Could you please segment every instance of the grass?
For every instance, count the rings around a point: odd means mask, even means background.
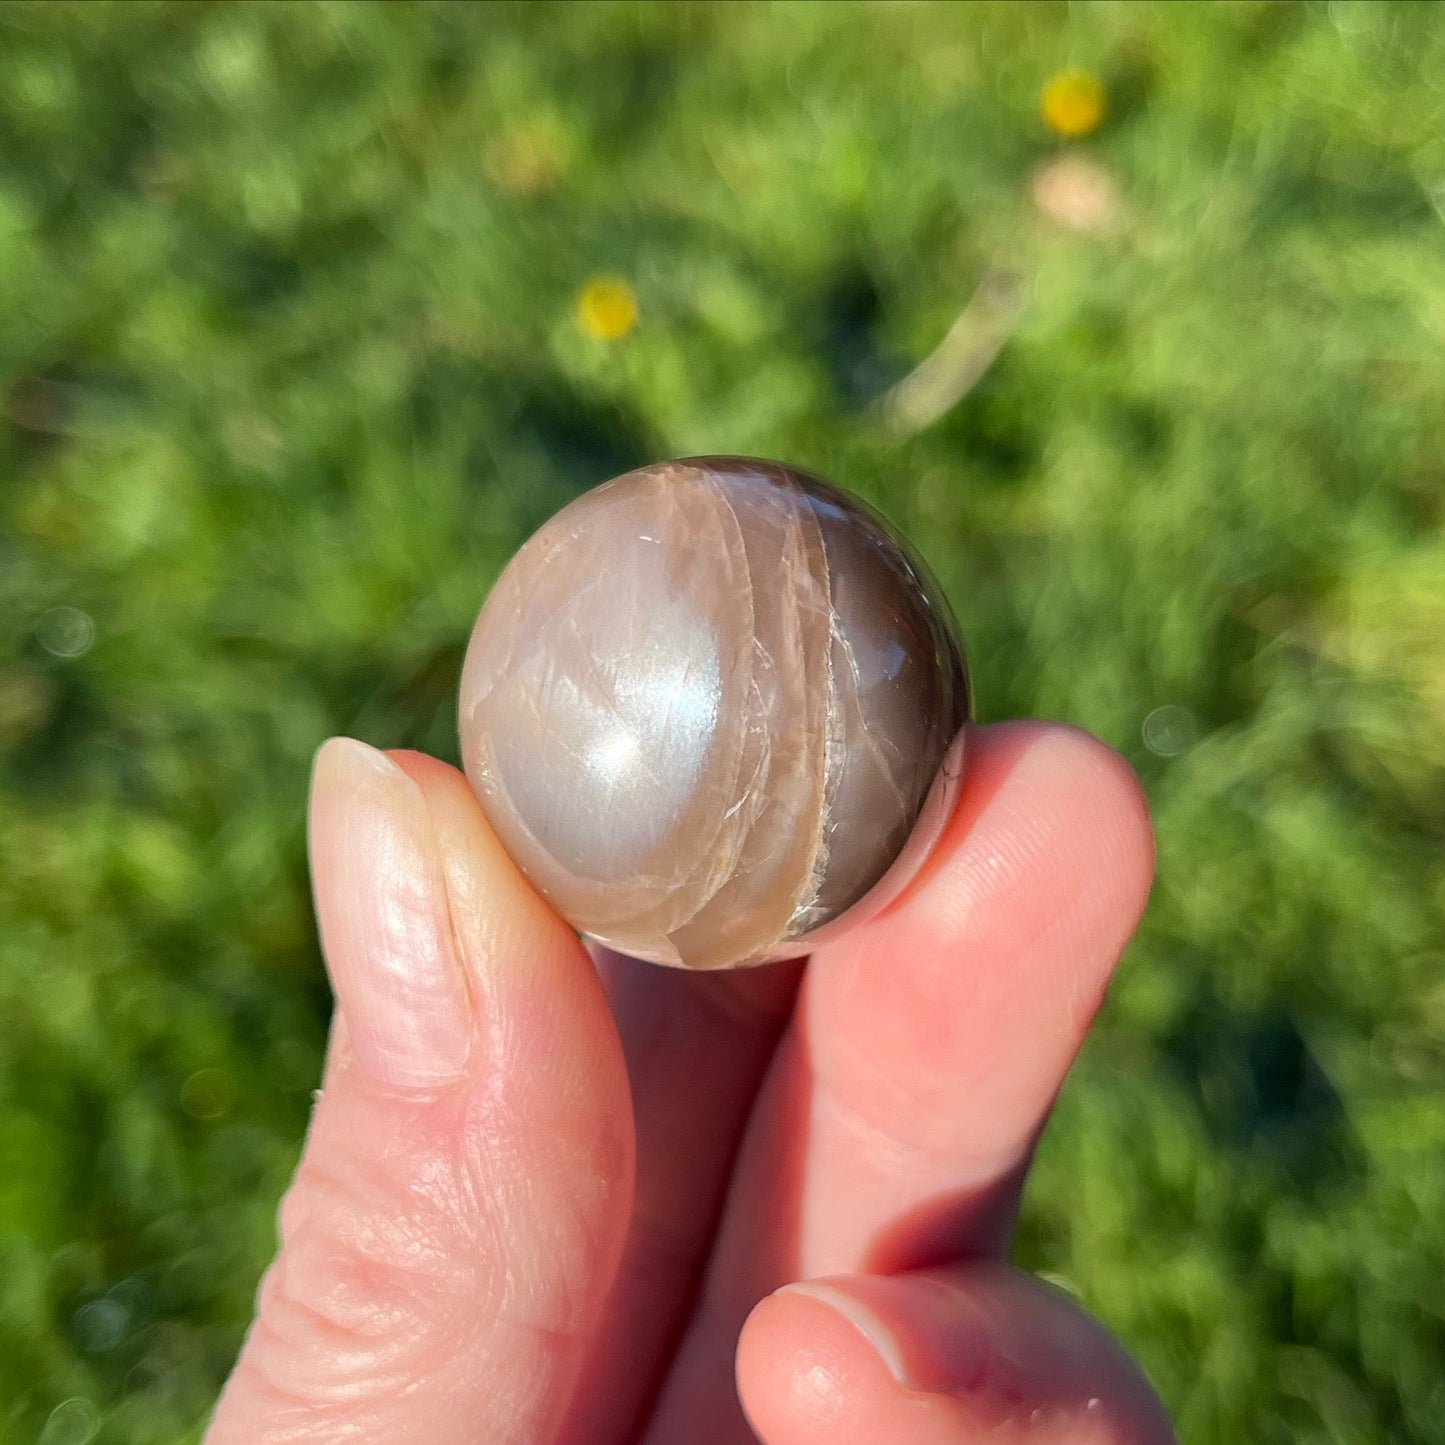
[[[509,550],[567,497],[637,462],[710,450],[776,455],[846,481],[918,539],[962,616],[984,719],[1039,713],[1093,728],[1136,763],[1157,812],[1161,877],[1148,918],[1042,1148],[1019,1257],[1075,1289],[1144,1359],[1190,1442],[1445,1442],[1445,891],[1439,872],[1445,781],[1445,15],[1431,5],[575,7],[115,6],[11,6],[0,34],[0,814],[0,1443],[192,1442],[238,1344],[315,1084],[327,1010],[306,895],[301,814],[310,753],[333,731],[454,755],[452,692],[468,623]],[[935,348],[983,282],[963,343],[994,335],[998,358],[939,420],[902,429],[870,404]],[[1109,110],[1093,134],[1066,142],[1041,122],[1040,91],[1065,69],[1099,78]],[[1064,155],[1105,191],[1091,231],[1043,215],[1031,178]],[[611,341],[578,328],[577,297],[591,279],[618,276],[637,298],[637,325]]]

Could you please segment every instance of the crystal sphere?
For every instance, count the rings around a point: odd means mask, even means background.
[[[595,488],[560,510],[512,558],[486,601],[472,635],[460,686],[460,732],[465,771],[498,836],[530,881],[577,930],[635,957],[693,969],[723,968],[793,956],[884,906],[916,872],[946,822],[961,774],[970,689],[954,619],[936,583],[904,541],[864,504],[819,479],[780,464],[738,457],[701,457],[647,466]]]

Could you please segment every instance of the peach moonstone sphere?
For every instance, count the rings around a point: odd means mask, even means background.
[[[539,891],[580,931],[630,955],[692,969],[724,968],[801,954],[814,941],[883,906],[917,870],[948,816],[961,769],[969,686],[953,618],[935,582],[899,537],[864,505],[814,477],[775,463],[736,457],[701,457],[644,467],[587,492],[553,517],[517,552],[486,601],[471,639],[460,689],[460,728],[465,770],[503,844]]]

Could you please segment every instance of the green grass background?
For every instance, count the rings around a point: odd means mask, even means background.
[[[328,1006],[305,889],[302,809],[311,752],[331,732],[454,755],[452,694],[468,625],[498,567],[531,528],[576,492],[638,462],[718,449],[783,457],[845,481],[916,537],[962,617],[984,720],[1036,713],[1093,728],[1136,763],[1157,811],[1161,876],[1147,920],[1041,1150],[1019,1257],[1075,1289],[1142,1357],[1190,1442],[1445,1442],[1445,829],[1445,11],[1430,5],[400,7],[92,4],[0,10],[0,1426],[3,1445],[193,1441],[238,1344],[315,1086]],[[1028,301],[996,363],[955,409],[911,439],[878,424],[866,403],[933,349],[984,276],[1004,265],[1023,277]],[[1109,170],[1125,197],[1118,226],[1098,237],[1049,223],[1029,199],[1033,168],[1066,150]],[[1057,141],[1039,121],[1039,88],[1064,66],[1092,69],[1109,87],[1109,118],[1086,142]],[[576,292],[594,274],[627,277],[641,300],[637,330],[610,346],[578,332]]]

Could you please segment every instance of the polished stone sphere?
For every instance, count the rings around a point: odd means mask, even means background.
[[[699,457],[645,467],[585,493],[546,523],[512,559],[487,600],[472,635],[460,689],[460,730],[465,771],[502,843],[536,888],[579,930],[618,950],[659,963],[710,970],[792,956],[887,903],[915,873],[946,821],[961,772],[970,691],[954,620],[936,584],[904,542],[863,504],[816,478],[779,464],[738,457]]]

